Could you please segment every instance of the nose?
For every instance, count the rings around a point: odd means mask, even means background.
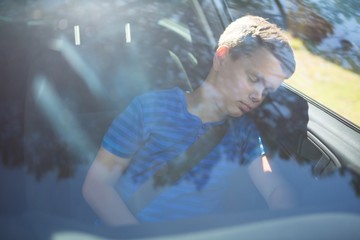
[[[253,90],[250,94],[249,96],[250,100],[254,103],[258,103],[262,101],[264,97],[264,92],[265,88],[261,85],[263,84],[257,84],[257,86],[254,86]]]

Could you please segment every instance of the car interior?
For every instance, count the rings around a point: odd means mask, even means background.
[[[2,153],[0,167],[0,182],[8,198],[0,198],[0,210],[7,216],[21,216],[27,212],[55,216],[91,226],[96,223],[97,217],[86,203],[82,196],[82,185],[88,169],[97,152],[104,134],[113,120],[128,104],[137,95],[156,89],[179,87],[185,91],[191,91],[200,85],[211,65],[215,41],[224,26],[209,25],[213,20],[206,18],[197,0],[176,2],[178,11],[173,11],[174,5],[164,1],[149,2],[146,8],[134,1],[125,6],[104,5],[92,18],[83,19],[65,8],[36,22],[8,22],[0,20],[0,27],[9,33],[0,40],[1,53],[11,60],[0,65],[1,78],[5,79],[6,88],[1,88],[2,108],[7,114],[6,123],[12,122],[8,129],[10,137],[3,136],[5,144]],[[348,129],[331,122],[329,117],[318,114],[319,120],[312,117],[317,108],[307,102],[303,95],[285,84],[252,114],[263,136],[269,158],[277,165],[297,193],[301,207],[336,205],[339,200],[338,191],[343,192],[341,200],[357,207],[359,202],[348,202],[347,197],[354,193],[326,176],[333,175],[346,178],[346,185],[360,180],[356,175],[341,171],[345,163],[352,171],[360,173],[360,167],[350,160],[360,151],[353,150],[337,152],[327,146],[334,143],[326,141],[328,132],[338,131],[342,132],[336,140],[340,144],[346,141]],[[227,206],[227,213],[265,210],[267,207],[244,170],[240,172],[224,201]],[[81,45],[74,44],[74,25],[80,26]],[[202,1],[202,7],[209,10],[208,15],[214,14],[208,1]],[[246,189],[248,194],[244,197],[240,189]],[[239,204],[239,197],[248,205]],[[87,14],[92,14],[91,3]],[[337,191],[324,191],[331,188]]]

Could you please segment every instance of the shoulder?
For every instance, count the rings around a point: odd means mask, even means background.
[[[177,87],[173,88],[167,89],[156,90],[149,92],[143,94],[137,97],[140,101],[155,100],[160,99],[164,100],[165,99],[170,99],[177,98],[181,97],[181,94],[183,94],[181,89]]]
[[[254,121],[251,116],[245,115],[239,118],[235,118],[231,119],[230,124],[230,133],[236,140],[237,141],[241,143],[257,140],[260,135],[260,133]]]
[[[181,89],[177,88],[166,89],[162,90],[157,90],[146,93],[139,96],[134,99],[134,101],[141,105],[144,108],[162,108],[166,107],[167,108],[170,106],[178,106],[180,102],[181,103],[182,103],[184,96],[184,94]]]
[[[242,155],[241,164],[247,164],[261,156],[265,152],[263,147],[260,133],[252,117],[248,115],[245,115],[240,118],[232,120],[233,132],[234,136],[238,142],[238,143],[242,150]]]
[[[232,126],[236,132],[253,131],[257,131],[257,128],[254,121],[252,117],[248,115],[243,115],[242,117],[238,118],[232,118],[231,120]]]

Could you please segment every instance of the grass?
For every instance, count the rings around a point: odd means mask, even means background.
[[[330,62],[319,56],[314,55],[306,49],[301,40],[288,36],[291,44],[294,50],[297,66],[294,75],[289,79],[286,82],[318,102],[324,105],[335,112],[357,125],[360,126],[360,75],[345,69],[340,66]]]

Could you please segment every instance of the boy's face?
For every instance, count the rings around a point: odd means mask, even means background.
[[[219,48],[215,57],[213,67],[216,72],[216,78],[215,85],[218,97],[215,103],[221,112],[227,116],[235,117],[239,117],[245,113],[250,111],[259,106],[263,101],[267,94],[276,90],[281,84],[286,77],[286,76],[282,69],[279,61],[268,51],[261,47],[255,50],[251,56],[242,56],[238,59],[234,61],[231,58],[226,47],[223,49]]]

